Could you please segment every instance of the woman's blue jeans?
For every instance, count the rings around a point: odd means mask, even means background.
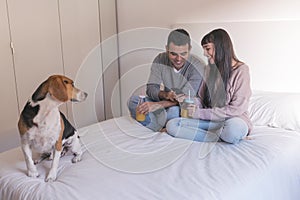
[[[229,143],[235,144],[239,142],[242,138],[246,136],[248,132],[248,127],[245,121],[238,117],[235,117],[228,119],[223,122],[209,121],[196,119],[180,118],[176,118],[169,121],[166,126],[167,131],[169,135],[180,138],[203,142],[212,142],[223,141]]]

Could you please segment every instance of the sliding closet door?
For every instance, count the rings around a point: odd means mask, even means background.
[[[58,73],[62,75],[63,71],[61,44],[60,29],[57,0],[8,0],[8,6],[11,29],[12,40],[14,47],[14,58],[16,73],[16,81],[20,107],[22,108],[28,99],[41,82],[45,80],[50,75]]]
[[[104,120],[105,116],[103,94],[102,65],[100,42],[100,25],[98,5],[98,0],[60,0],[59,3],[61,22],[62,37],[63,55],[66,74],[75,80],[75,85],[88,93],[88,97],[85,102],[68,104],[68,116],[76,127],[79,127]]]
[[[0,78],[1,82],[0,87],[1,96],[0,111],[1,109],[0,118],[0,152],[5,150],[19,145],[19,135],[17,129],[18,109],[16,92],[15,87],[14,75],[12,57],[10,45],[9,27],[8,22],[6,2],[5,0],[0,0],[0,54],[0,70],[1,68]]]
[[[121,114],[120,93],[119,82],[119,78],[118,45],[116,13],[116,1],[112,0],[99,0],[99,8],[101,24],[101,38],[103,74],[104,91],[105,107],[105,116],[107,120],[114,117],[119,117]]]
[[[68,105],[69,118],[73,118],[73,122],[79,127],[114,117],[120,116],[120,101],[118,77],[118,57],[115,1],[107,0],[88,0],[84,1],[78,0],[59,0],[61,22],[63,55],[66,74],[76,78],[76,85],[89,93],[88,98],[85,102]]]

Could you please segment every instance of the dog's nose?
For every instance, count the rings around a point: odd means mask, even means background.
[[[78,100],[80,101],[84,101],[87,97],[89,95],[85,92],[81,91],[78,96]]]
[[[85,100],[87,98],[88,94],[85,92],[83,92],[84,98]]]
[[[73,102],[79,102],[84,101],[87,97],[88,94],[85,92],[81,91],[77,93],[75,97],[70,100]]]

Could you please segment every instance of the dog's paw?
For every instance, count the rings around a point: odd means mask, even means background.
[[[34,160],[34,165],[36,165],[40,163],[40,160]]]
[[[73,157],[72,162],[72,163],[76,163],[80,161],[81,161],[81,155],[77,155]]]
[[[28,170],[28,176],[34,178],[35,178],[39,177],[38,171],[36,170]]]
[[[49,174],[48,175],[45,180],[47,182],[52,182],[56,180],[56,173],[54,173],[54,172],[50,170]]]
[[[51,182],[55,181],[56,177],[51,177],[47,176],[47,179],[46,177],[45,182]]]

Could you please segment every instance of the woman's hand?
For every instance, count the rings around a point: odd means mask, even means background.
[[[176,95],[175,99],[176,99],[177,102],[182,103],[187,96],[184,94],[180,94]]]
[[[192,104],[190,104],[187,108],[188,112],[188,116],[189,118],[193,118],[193,115],[196,109],[196,105]]]

